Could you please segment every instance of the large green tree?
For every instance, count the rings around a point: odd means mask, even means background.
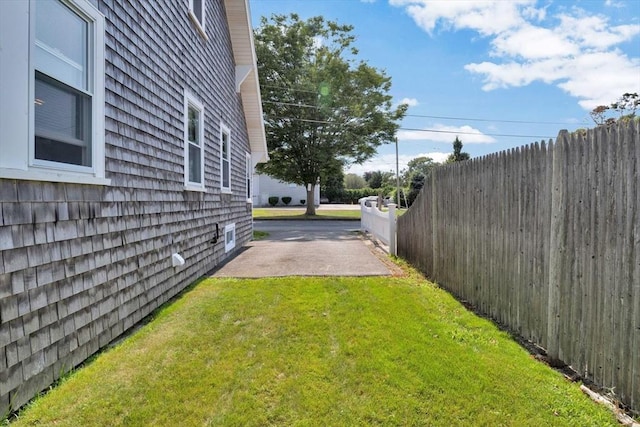
[[[352,26],[339,24],[316,17],[302,21],[296,14],[274,15],[270,18],[263,17],[255,33],[255,44],[270,162],[259,165],[259,171],[285,181],[307,186],[307,215],[315,215],[314,189],[318,180],[337,168],[352,163],[361,163],[373,156],[380,145],[392,141],[398,128],[398,122],[406,113],[406,104],[393,108],[390,94],[391,80],[384,72],[368,65],[365,61],[359,60]]]
[[[377,189],[382,188],[386,186],[391,186],[395,185],[394,176],[394,172],[384,172],[377,170],[378,171],[366,172],[364,174],[364,178],[367,183],[368,187],[372,189]]]
[[[402,171],[402,175],[403,185],[409,187],[405,197],[408,207],[412,205],[424,185],[425,181],[430,175],[433,169],[435,169],[439,164],[435,162],[431,157],[421,156],[408,161],[406,169]]]
[[[349,173],[344,176],[344,187],[347,189],[361,189],[366,187],[367,183],[365,179],[361,176],[353,173]]]
[[[407,168],[401,171],[401,178],[404,186],[409,186],[412,181],[414,175],[420,174],[424,177],[429,176],[432,170],[439,165],[432,158],[424,156],[420,156],[412,159],[407,163]]]

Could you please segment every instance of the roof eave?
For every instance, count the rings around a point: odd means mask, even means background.
[[[241,95],[250,145],[254,162],[265,162],[269,160],[267,147],[259,82],[257,68],[257,63],[248,0],[224,0],[236,68],[236,88]]]

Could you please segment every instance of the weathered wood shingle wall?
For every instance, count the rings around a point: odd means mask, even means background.
[[[550,356],[564,361],[585,377],[607,388],[613,388],[617,398],[640,411],[640,122],[590,130],[586,134],[561,132],[553,145],[537,144],[436,169],[411,209],[398,219],[398,254],[417,266],[435,281],[524,337],[546,348]]]
[[[99,186],[0,179],[0,412],[18,407],[63,374],[112,341],[226,257],[223,235],[214,245],[215,225],[236,224],[237,248],[250,239],[251,219],[245,191],[245,153],[250,151],[241,102],[235,90],[234,64],[223,2],[218,0],[206,1],[206,26],[208,42],[199,34],[187,14],[188,1],[149,1],[99,0],[96,5],[106,17],[106,122],[106,174],[112,185]],[[184,90],[198,97],[205,107],[205,193],[184,191]],[[232,194],[220,194],[219,132],[221,123],[231,128],[232,154]],[[172,268],[171,253],[178,252],[187,260],[184,267]]]

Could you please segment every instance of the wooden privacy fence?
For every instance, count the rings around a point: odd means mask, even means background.
[[[637,120],[631,123],[573,133],[561,130],[555,143],[539,143],[439,168],[434,171],[409,211],[398,219],[398,254],[413,264],[442,286],[525,338],[545,348],[550,357],[565,362],[583,376],[613,391],[616,397],[636,411],[640,408],[640,124]]]

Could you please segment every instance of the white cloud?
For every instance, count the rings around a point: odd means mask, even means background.
[[[619,8],[624,7],[624,4],[621,2],[617,2],[613,0],[606,0],[605,2],[605,6],[610,7],[614,7]]]
[[[415,98],[406,98],[406,97],[401,100],[400,100],[398,104],[406,104],[410,107],[413,107],[419,105],[419,103],[417,99]]]
[[[464,143],[474,144],[481,143],[494,143],[495,139],[468,125],[458,126],[450,126],[437,124],[428,128],[411,130],[402,130],[398,131],[397,136],[399,141],[422,141],[426,140],[430,141],[439,142],[452,143],[457,135]]]
[[[404,6],[409,14],[419,26],[431,34],[439,24],[445,28],[462,29],[473,29],[486,36],[498,34],[511,28],[520,26],[524,21],[520,10],[524,6],[530,15],[536,0],[484,1],[480,2],[471,0],[443,1],[417,0],[390,0],[390,4],[396,6]]]
[[[351,165],[347,170],[346,168],[345,173],[353,173],[362,176],[366,172],[376,171],[379,170],[385,172],[390,171],[395,174],[396,168],[396,159],[395,154],[385,154],[374,157],[361,165]],[[440,163],[444,162],[451,153],[439,152],[431,152],[427,153],[422,153],[414,155],[409,155],[399,154],[398,161],[400,171],[406,168],[409,161],[417,157],[430,157],[435,161]]]
[[[449,30],[465,29],[474,31],[490,39],[491,49],[488,53],[493,60],[467,64],[464,69],[483,78],[483,90],[488,91],[503,88],[525,86],[535,81],[556,85],[570,95],[579,99],[579,105],[588,110],[597,105],[610,103],[626,92],[640,92],[640,58],[631,58],[615,46],[632,40],[640,34],[640,24],[611,25],[608,17],[589,13],[582,9],[575,7],[551,17],[547,16],[550,3],[541,8],[536,6],[536,0],[499,1],[464,1],[390,0],[391,5],[403,7],[419,26],[431,35],[438,28]],[[606,6],[617,6],[616,2],[608,1]]]
[[[579,54],[579,46],[561,35],[549,29],[531,25],[525,25],[515,30],[504,32],[497,36],[492,42],[493,50],[491,51],[492,56],[501,57],[507,56],[520,57],[525,60],[536,60],[553,57],[563,57]]]

